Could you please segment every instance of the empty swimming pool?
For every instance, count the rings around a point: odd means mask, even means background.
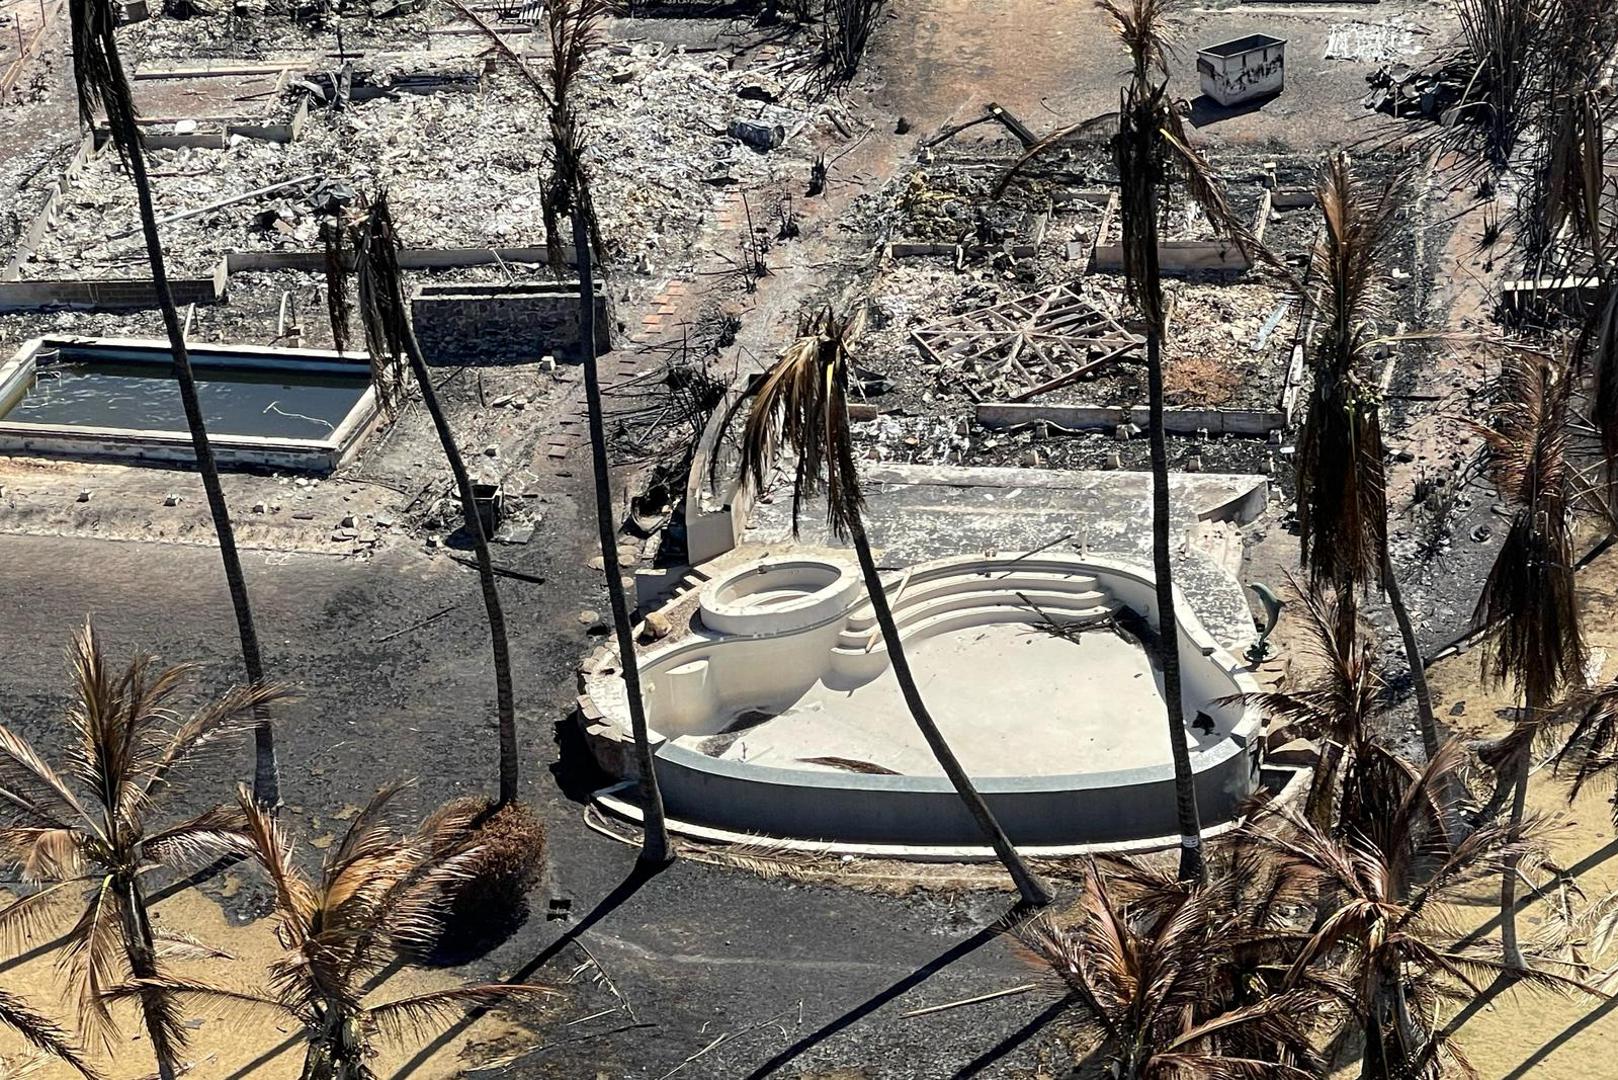
[[[35,339],[0,369],[0,451],[85,457],[170,461],[191,461],[190,438],[166,342],[123,339]],[[329,471],[346,459],[375,420],[377,410],[364,357],[314,350],[197,345],[190,349],[201,405],[214,449],[223,464]]]

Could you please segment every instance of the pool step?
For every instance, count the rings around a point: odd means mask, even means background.
[[[1063,626],[1084,626],[1103,622],[1121,608],[1121,604],[1110,602],[1083,607],[1048,607],[1041,601],[1042,614],[1019,602],[1008,603],[985,603],[937,613],[900,627],[901,640],[905,643],[978,626],[1020,623],[1032,627],[1047,626],[1047,619]],[[878,677],[888,666],[887,647],[879,633],[851,634],[845,631],[831,652],[831,663],[823,682],[833,689],[851,689]],[[996,599],[1003,599],[1004,594],[993,593]]]
[[[944,603],[946,611],[955,605],[949,603],[954,596],[990,597],[1000,602],[1020,591],[1045,607],[1045,596],[1057,597],[1066,594],[1102,602],[1107,596],[1093,576],[1080,574],[997,571],[990,575],[958,575],[921,582],[893,583],[888,590],[890,605],[898,622],[903,626],[907,613],[923,607],[930,610],[935,603]],[[864,599],[849,612],[848,627],[857,631],[866,630],[875,625],[875,616],[868,599]]]
[[[1008,590],[1000,589],[964,592],[942,592],[934,598],[900,606],[893,614],[903,636],[908,636],[909,628],[923,624],[937,616],[959,611],[989,609],[1023,611],[1039,622],[1038,610],[1043,610],[1054,618],[1101,610],[1109,613],[1117,609],[1108,593],[1097,590],[1068,592],[1035,587],[1025,587]],[[862,617],[851,616],[838,641],[841,646],[864,648],[865,642],[881,635],[868,605],[861,605],[866,614]]]

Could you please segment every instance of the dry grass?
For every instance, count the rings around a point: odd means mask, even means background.
[[[1215,407],[1227,404],[1234,398],[1241,383],[1241,375],[1235,368],[1214,358],[1201,355],[1165,356],[1164,367],[1164,392],[1169,405],[1187,407]]]

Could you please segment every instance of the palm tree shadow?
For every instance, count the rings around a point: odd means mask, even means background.
[[[809,1050],[867,1017],[874,1012],[920,985],[936,974],[1000,936],[1008,925],[1012,925],[1031,910],[1025,905],[1018,902],[1007,914],[918,968],[865,1001],[790,1045],[746,1075],[742,1080],[758,1080],[773,1074]],[[1007,1050],[1017,1044],[1012,1041]]]
[[[1589,854],[1564,872],[1565,878],[1574,880],[1618,854],[1618,839],[1614,839]],[[1454,947],[1458,949],[1474,945],[1498,929],[1502,922],[1501,914],[1497,912],[1494,916],[1459,940]],[[1519,914],[1528,907],[1551,893],[1562,878],[1554,878],[1543,885],[1515,899],[1514,911]]]
[[[645,884],[665,869],[664,865],[650,865],[637,860],[627,877],[606,896],[587,914],[539,952],[504,982],[525,983],[567,946],[629,899]],[[423,1067],[442,1049],[491,1010],[489,1006],[480,1006],[470,1010],[454,1024],[421,1049],[393,1074],[392,1080],[402,1080]]]
[[[1529,1055],[1524,1061],[1503,1076],[1500,1080],[1522,1080],[1529,1075],[1548,1057],[1585,1030],[1604,1019],[1618,1007],[1618,997],[1609,998],[1593,1009],[1580,1017]]]
[[[1053,1002],[1021,1027],[965,1065],[952,1076],[951,1080],[965,1080],[977,1076],[1015,1050],[1062,1014],[1069,1007],[1069,999],[1065,996]]]

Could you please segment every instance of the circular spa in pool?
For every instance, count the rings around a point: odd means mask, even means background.
[[[640,655],[645,700],[666,807],[672,820],[696,828],[867,846],[971,848],[983,842],[909,715],[860,577],[853,567],[825,557],[766,558],[727,572],[705,585],[685,636]],[[1146,846],[1177,834],[1170,746],[1159,671],[1143,638],[1156,632],[1155,592],[1148,570],[1102,559],[1041,554],[963,557],[923,563],[886,577],[885,586],[914,675],[935,721],[1015,843],[1032,847]],[[1204,823],[1228,822],[1260,784],[1261,718],[1232,697],[1256,688],[1240,666],[1208,636],[1182,598],[1176,631],[1184,688],[1184,728]],[[630,767],[628,715],[617,655],[603,650],[585,668],[587,730],[601,759]]]

